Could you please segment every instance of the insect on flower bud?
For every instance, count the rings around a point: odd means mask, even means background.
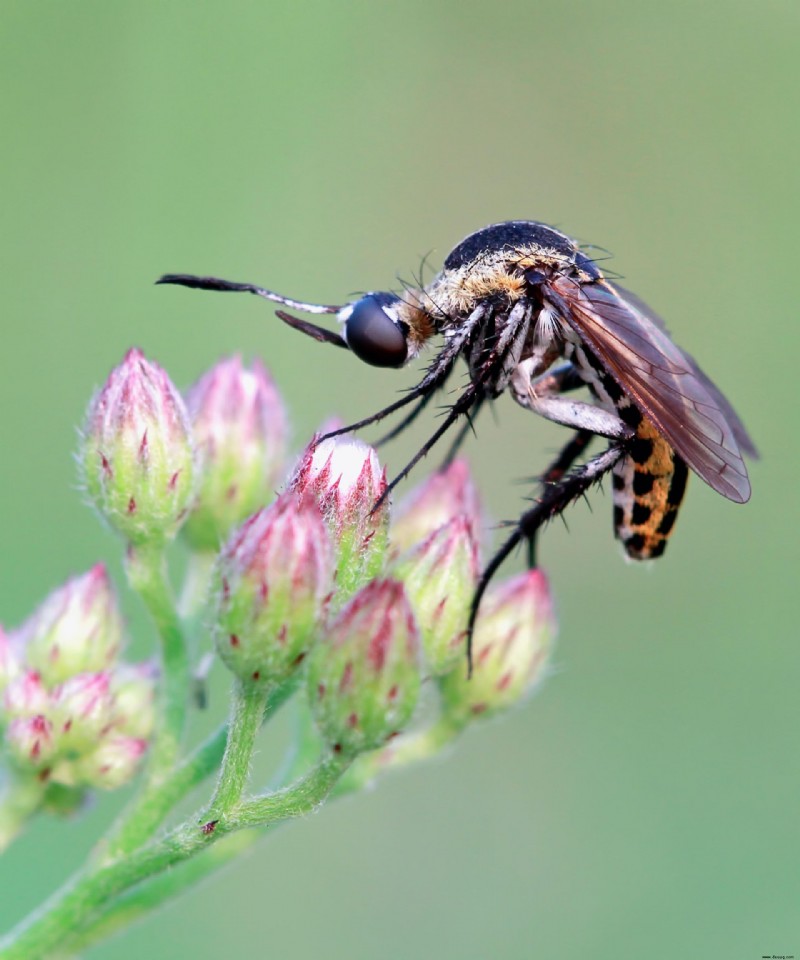
[[[393,574],[404,583],[420,631],[424,653],[431,675],[442,675],[464,660],[466,634],[471,604],[478,576],[478,554],[470,522],[465,514],[460,514],[442,525],[417,547],[402,557],[393,569]]]
[[[309,662],[308,681],[309,698],[317,724],[323,736],[334,749],[349,757],[379,747],[408,723],[418,699],[420,683],[418,630],[403,585],[393,580],[376,581],[369,583],[347,604],[330,627],[324,639],[313,651]]]
[[[314,642],[331,586],[332,561],[327,529],[313,500],[290,492],[248,519],[233,535],[219,557],[216,568],[214,635],[218,652],[229,669],[243,681],[271,685],[281,683],[297,668]]]
[[[444,469],[432,474],[409,495],[399,506],[392,523],[391,538],[393,547],[399,550],[406,550],[417,546],[442,525],[459,515],[466,517],[472,536],[476,543],[480,543],[484,521],[482,507],[467,462],[462,459],[457,459]]]
[[[389,513],[389,504],[385,501],[377,511],[374,506],[386,489],[386,477],[373,448],[352,436],[339,436],[318,443],[312,442],[305,450],[290,482],[290,488],[299,493],[310,493],[316,501],[328,526],[336,551],[336,583],[338,595],[347,597],[382,570],[386,554]]]
[[[49,595],[21,629],[25,659],[28,665],[39,673],[44,683],[50,686],[60,683],[79,673],[103,671],[114,661],[123,646],[123,631],[122,620],[105,566],[99,563],[84,575],[72,578]]]
[[[57,745],[52,722],[42,713],[27,717],[18,717],[12,720],[5,733],[6,744],[10,758],[22,769],[40,770],[50,764],[57,751]]]
[[[75,774],[77,780],[87,786],[108,790],[117,789],[130,781],[136,773],[148,745],[146,740],[138,738],[121,736],[109,736],[101,741],[94,751],[80,759],[76,765]]]
[[[468,680],[466,664],[458,665],[440,681],[444,709],[456,723],[465,723],[476,716],[489,716],[513,706],[535,687],[545,674],[548,660],[557,630],[547,578],[541,570],[535,569],[512,578],[487,591],[482,603],[473,638],[473,676]]]
[[[95,745],[100,737],[106,733],[112,724],[114,700],[111,690],[111,679],[108,673],[86,673],[72,677],[53,691],[51,716],[63,750],[67,755],[79,756],[85,753]]]
[[[235,526],[272,499],[285,455],[288,428],[285,410],[276,386],[261,363],[254,361],[251,369],[244,368],[239,355],[216,363],[187,393],[187,403],[197,450],[199,486],[198,496],[183,530],[188,543],[196,550],[217,550]]]
[[[133,544],[161,543],[172,539],[185,518],[194,496],[195,474],[190,424],[183,400],[163,369],[145,358],[138,349],[130,349],[120,366],[112,371],[105,385],[92,400],[87,414],[80,454],[83,475],[87,490],[97,508],[110,524]]]

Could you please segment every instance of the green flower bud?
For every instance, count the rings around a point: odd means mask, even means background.
[[[215,607],[213,632],[218,652],[229,669],[243,681],[272,685],[282,683],[299,665],[315,640],[331,587],[332,559],[327,530],[316,505],[310,497],[300,498],[289,492],[250,518],[234,534],[219,557],[215,573]]]
[[[123,628],[121,615],[104,565],[99,563],[87,573],[71,579],[51,593],[20,630],[25,661],[30,668],[38,672],[43,682],[48,686],[56,685],[79,673],[98,672],[107,669],[118,655],[123,645]]]
[[[38,714],[30,717],[16,717],[9,724],[5,734],[6,745],[10,758],[20,769],[40,771],[48,767],[57,753],[58,746],[51,721],[44,715]]]
[[[369,582],[342,610],[310,657],[308,675],[308,691],[314,717],[322,735],[335,751],[351,756],[380,747],[408,723],[418,699],[420,682],[418,630],[403,585],[395,580]]]
[[[183,400],[163,369],[147,360],[139,350],[131,348],[120,366],[112,371],[105,385],[93,399],[87,415],[79,458],[87,491],[100,512],[113,527],[134,545],[163,543],[173,538],[187,514],[194,497],[195,473],[190,425]]]
[[[473,675],[468,679],[466,662],[456,667],[440,681],[444,711],[457,723],[465,723],[476,716],[491,716],[520,702],[538,683],[546,673],[547,664],[557,630],[547,578],[541,570],[533,569],[500,584],[487,592],[482,602],[473,637]]]
[[[243,368],[240,356],[217,362],[188,392],[187,401],[198,457],[199,493],[182,533],[195,550],[217,550],[235,527],[273,498],[286,452],[287,422],[284,407],[277,389],[261,363],[254,361],[250,370]]]
[[[108,790],[114,790],[128,783],[136,773],[148,745],[146,740],[137,738],[113,735],[102,739],[95,750],[81,758],[75,765],[75,776],[77,781],[85,786]]]
[[[312,442],[304,452],[290,482],[290,488],[301,494],[309,493],[317,502],[328,526],[336,553],[336,579],[337,597],[348,598],[361,586],[381,572],[385,561],[388,538],[389,504],[385,502],[375,511],[375,505],[386,489],[386,476],[373,449],[358,439],[348,436],[339,436],[319,443]]]
[[[396,512],[391,526],[391,538],[393,549],[406,550],[417,546],[440,527],[456,516],[466,517],[473,539],[480,544],[484,523],[482,507],[467,462],[462,459],[457,459],[445,468],[432,474],[403,501]]]
[[[113,698],[113,729],[118,734],[139,739],[150,739],[155,723],[155,699],[158,670],[154,663],[149,662],[135,664],[121,663],[114,668],[110,676],[110,691]]]
[[[60,751],[67,757],[78,757],[89,751],[110,728],[113,720],[114,699],[112,693],[109,673],[77,674],[55,689],[52,694],[51,716],[60,741]]]
[[[417,547],[401,558],[393,569],[394,576],[403,581],[419,628],[427,664],[432,675],[442,675],[466,659],[465,642],[469,616],[478,575],[477,547],[468,518],[462,513],[442,525]]]

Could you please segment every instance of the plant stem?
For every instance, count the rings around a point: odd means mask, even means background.
[[[237,680],[234,686],[227,741],[218,783],[208,811],[209,820],[217,819],[240,802],[247,779],[255,740],[261,724],[267,697],[267,690],[252,683],[247,684]]]
[[[93,915],[120,894],[146,879],[187,860],[221,837],[247,827],[267,825],[308,813],[324,800],[347,767],[347,761],[336,755],[324,759],[308,776],[282,791],[245,802],[233,811],[224,813],[216,823],[208,821],[199,826],[194,822],[188,822],[170,833],[165,838],[138,851],[129,857],[93,872],[80,874],[41,909],[25,921],[0,944],[0,960],[29,960],[33,957],[44,958],[60,946],[71,931],[80,930]]]
[[[224,755],[228,736],[228,729],[226,725],[219,728],[205,741],[164,780],[158,784],[148,784],[125,812],[114,827],[111,834],[98,849],[104,865],[132,852],[147,842],[172,809],[192,790],[210,776],[218,771]],[[299,679],[295,676],[270,695],[260,722],[265,723],[294,693]]]
[[[185,726],[189,683],[189,662],[187,646],[168,579],[164,549],[160,546],[129,546],[126,556],[126,570],[131,587],[141,596],[156,626],[161,642],[161,659],[162,673],[160,689],[159,720],[156,726],[156,733],[150,756],[148,775],[151,782],[159,782],[174,766],[178,757]]]

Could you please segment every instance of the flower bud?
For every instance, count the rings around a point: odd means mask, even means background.
[[[138,349],[130,349],[120,366],[112,371],[104,387],[92,400],[87,415],[80,455],[87,491],[105,519],[133,544],[162,543],[173,538],[193,501],[195,477],[190,425],[183,400],[163,369],[147,360]]]
[[[472,536],[476,543],[480,543],[483,525],[483,511],[467,462],[462,459],[456,459],[444,469],[430,475],[423,483],[416,487],[400,505],[393,520],[391,531],[392,546],[400,551],[415,547],[425,540],[429,535],[454,517],[462,515],[467,519]]]
[[[39,673],[44,683],[49,686],[60,683],[78,673],[102,671],[110,665],[120,652],[123,642],[122,618],[104,565],[99,563],[86,574],[70,579],[47,598],[21,629],[26,663]]]
[[[121,736],[109,736],[101,741],[94,751],[80,759],[76,765],[76,779],[87,786],[108,790],[116,789],[128,783],[136,773],[148,745],[146,740],[137,738]]]
[[[243,367],[239,356],[217,362],[187,393],[187,406],[191,420],[198,458],[199,492],[183,531],[190,545],[197,550],[217,550],[235,526],[272,499],[285,455],[287,432],[286,414],[278,391],[262,364],[255,360],[250,370]]]
[[[148,739],[153,731],[155,720],[155,698],[158,669],[151,661],[135,664],[121,663],[114,668],[110,678],[110,691],[113,698],[113,728],[116,733],[135,738]]]
[[[11,680],[4,691],[3,700],[3,711],[8,718],[29,718],[37,714],[46,713],[50,705],[50,698],[38,672],[33,670],[26,670]]]
[[[476,587],[478,572],[477,547],[467,515],[461,514],[442,525],[417,547],[401,558],[393,569],[394,576],[403,581],[419,628],[427,664],[432,675],[443,675],[464,659],[466,654],[465,640],[472,599]]]
[[[446,713],[457,723],[465,723],[475,716],[489,716],[510,707],[520,701],[543,678],[557,629],[547,577],[540,569],[534,569],[512,578],[486,592],[475,627],[473,641],[473,675],[468,679],[466,663],[456,667],[441,680],[442,701]]]
[[[337,751],[349,756],[379,747],[408,723],[418,699],[420,683],[418,630],[402,584],[393,580],[376,581],[369,583],[347,604],[329,628],[324,639],[313,651],[309,662],[308,681],[309,698],[317,724],[324,738]]]
[[[299,498],[291,491],[250,518],[236,531],[220,555],[215,572],[215,621],[213,631],[218,652],[229,669],[242,680],[272,685],[283,682],[303,659],[313,643],[331,587],[332,560],[327,530],[316,505],[310,497]]]
[[[87,673],[72,677],[53,691],[51,715],[63,752],[69,756],[79,756],[91,749],[110,728],[113,718],[114,699],[110,687],[110,677],[108,673]]]
[[[58,750],[52,722],[41,713],[26,717],[17,717],[11,721],[5,733],[5,737],[9,755],[18,766],[24,769],[40,770],[49,765]]]
[[[336,552],[336,580],[337,596],[348,597],[365,583],[381,572],[385,560],[389,514],[389,505],[386,501],[375,511],[375,505],[386,489],[386,477],[373,448],[351,436],[339,436],[318,443],[312,442],[305,450],[290,482],[290,488],[299,493],[310,493],[316,501],[328,526]]]

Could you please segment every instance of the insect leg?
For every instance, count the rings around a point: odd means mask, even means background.
[[[523,539],[533,540],[543,524],[558,515],[612,469],[625,453],[624,445],[614,442],[610,447],[559,481],[545,488],[535,505],[521,516],[512,534],[494,555],[482,574],[473,597],[468,629],[467,644],[468,661],[471,672],[472,640],[474,627],[482,598],[489,584],[504,561]]]

